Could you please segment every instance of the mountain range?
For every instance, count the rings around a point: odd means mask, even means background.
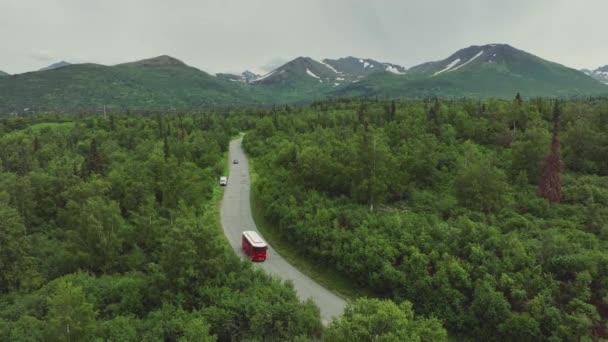
[[[434,96],[449,97],[490,97],[511,98],[518,92],[525,96],[591,96],[608,94],[608,85],[602,84],[608,74],[608,67],[582,72],[538,57],[505,44],[489,44],[461,49],[445,59],[421,64],[408,69],[399,65],[351,56],[342,58],[317,60],[307,57],[298,57],[262,76],[246,70],[240,75],[224,73],[213,75],[187,65],[178,59],[166,55],[138,61],[110,66],[88,63],[81,64],[57,63],[41,70],[0,78],[0,112],[19,112],[25,107],[41,111],[78,111],[98,109],[106,106],[112,110],[196,110],[222,107],[253,106],[304,102],[327,97],[358,96],[384,96],[410,98]]]
[[[0,77],[7,76],[9,76],[9,74],[1,70],[0,71]]]
[[[596,95],[608,93],[608,87],[577,70],[545,60],[526,52],[505,44],[491,44],[482,46],[473,46],[460,50],[443,60],[425,63],[411,68],[401,77],[386,73],[373,75],[356,84],[352,84],[339,90],[337,95],[346,96],[359,95],[363,96],[382,95],[394,97],[419,96],[432,96],[438,94],[455,97],[467,96],[472,97],[510,97],[519,92],[528,96],[561,96]]]
[[[594,70],[583,69],[582,72],[595,79],[605,84],[608,84],[608,65],[601,67]]]
[[[220,73],[216,74],[216,77],[227,80],[231,81],[235,81],[239,82],[248,83],[260,77],[261,76],[250,71],[246,70],[240,74]]]

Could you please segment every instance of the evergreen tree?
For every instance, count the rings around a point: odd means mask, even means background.
[[[527,127],[528,121],[528,115],[523,104],[523,100],[520,94],[518,92],[511,108],[510,118],[509,118],[511,131],[511,140],[515,140],[516,136],[516,130],[525,131]]]
[[[92,173],[96,173],[100,174],[103,173],[104,165],[103,158],[98,150],[96,138],[93,138],[90,144],[89,151],[86,157],[86,165],[87,175],[90,175]]]
[[[554,203],[559,203],[561,200],[561,167],[559,133],[560,110],[558,101],[556,101],[554,105],[553,116],[553,131],[550,151],[549,155],[545,161],[543,169],[542,176],[538,191],[538,195]]]
[[[165,162],[168,160],[170,153],[169,147],[168,140],[167,136],[164,136],[163,145],[163,153]]]
[[[515,100],[517,105],[521,106],[523,102],[522,98],[519,92],[516,95]]]
[[[109,121],[110,130],[113,131],[115,130],[115,126],[114,115],[112,114],[110,114]]]
[[[179,130],[179,137],[181,141],[183,141],[185,136],[185,131],[183,123],[183,114],[179,113],[181,114],[178,114]]]
[[[38,136],[35,136],[33,142],[33,152],[35,153],[40,150],[41,147]]]
[[[436,135],[435,136],[439,137],[441,134],[441,124],[439,114],[440,116],[440,110],[441,106],[439,101],[437,97],[435,97],[434,102],[430,109],[428,113],[428,117],[431,130],[431,132]]]
[[[162,117],[159,113],[157,116],[157,123],[159,135],[159,138],[164,136],[163,127],[163,122]]]
[[[359,124],[358,164],[359,176],[354,185],[353,192],[360,201],[369,205],[372,212],[375,204],[379,202],[386,191],[386,185],[384,182],[384,174],[386,173],[385,164],[385,160],[388,153],[385,146],[377,138],[374,133],[373,126],[371,128],[369,123],[367,109],[366,105],[361,105],[357,113]]]

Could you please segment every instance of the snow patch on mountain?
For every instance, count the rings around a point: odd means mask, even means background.
[[[335,73],[339,73],[335,68],[328,64],[322,61],[319,62],[324,65]]]
[[[458,66],[457,67],[450,70],[449,71],[451,72],[456,70],[468,64],[479,57],[485,52],[482,50],[477,54],[466,62]]]
[[[461,61],[460,58],[458,58],[456,59],[447,65],[444,69],[437,72],[432,75],[433,76],[439,75],[440,74],[449,70]]]
[[[254,82],[258,82],[263,80],[271,76],[276,73],[277,70],[275,70],[271,72],[253,81]]]
[[[406,74],[403,72],[401,72],[396,68],[390,65],[388,65],[385,70],[392,73],[400,75]]]
[[[580,71],[593,78],[605,84],[608,84],[608,66],[604,66],[594,70],[584,69],[580,70]]]
[[[320,79],[320,77],[316,75],[307,68],[306,71],[307,74],[317,79]]]

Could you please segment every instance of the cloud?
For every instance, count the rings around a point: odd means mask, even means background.
[[[28,55],[29,58],[39,62],[53,62],[58,60],[58,59],[54,54],[53,52],[48,50],[42,49],[38,50],[37,50],[29,52]]]
[[[407,66],[444,58],[463,47],[488,43],[506,43],[553,61],[573,67],[591,67],[608,63],[608,45],[600,43],[605,39],[605,16],[608,11],[608,0],[588,0],[576,2],[569,0],[464,0],[456,2],[443,0],[310,0],[305,2],[296,0],[177,0],[170,2],[159,0],[115,0],[93,1],[71,0],[0,0],[0,42],[0,69],[13,73],[29,71],[62,60],[73,62],[86,61],[109,65],[166,54],[176,57],[191,65],[208,72],[242,71],[249,68],[257,72],[267,72],[298,56],[308,56],[316,59],[352,56],[366,57]]]
[[[288,60],[278,57],[280,58],[275,58],[263,65],[258,67],[260,71],[267,73],[279,67],[288,62]]]

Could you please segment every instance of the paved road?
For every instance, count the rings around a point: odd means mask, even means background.
[[[225,189],[221,210],[221,221],[224,232],[236,253],[240,256],[246,257],[241,248],[241,231],[250,230],[258,231],[252,217],[249,199],[250,191],[250,181],[248,163],[241,145],[242,137],[230,142],[230,175],[228,181],[228,185]],[[267,258],[265,262],[254,264],[271,274],[276,275],[285,280],[292,280],[299,297],[303,300],[311,297],[320,308],[322,321],[326,324],[334,317],[342,313],[345,306],[344,300],[318,284],[292,266],[286,261],[270,246],[267,252]],[[238,159],[240,164],[232,164],[232,159]]]

